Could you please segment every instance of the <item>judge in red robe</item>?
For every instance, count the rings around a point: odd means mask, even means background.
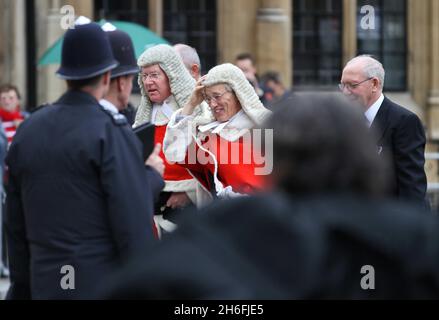
[[[251,194],[268,189],[267,176],[271,171],[269,163],[269,152],[263,153],[261,142],[264,138],[262,130],[257,129],[272,113],[262,105],[255,91],[248,82],[240,69],[230,64],[224,64],[215,67],[205,76],[198,81],[191,98],[182,110],[175,111],[168,125],[163,146],[165,155],[168,161],[176,162],[183,167],[187,168],[190,172],[201,184],[202,188],[197,190],[198,206],[208,203],[213,197],[232,197],[242,194]],[[270,147],[269,134],[264,137],[268,139],[266,146]]]
[[[155,143],[162,144],[168,123],[173,113],[184,106],[188,101],[195,86],[195,81],[186,68],[177,52],[170,45],[157,45],[146,50],[139,58],[137,63],[140,69],[138,81],[141,92],[141,101],[137,111],[134,126],[135,127],[149,121],[155,125]],[[166,231],[171,231],[176,227],[169,221],[174,222],[181,209],[196,202],[196,188],[197,182],[186,169],[178,165],[167,162],[162,150],[160,154],[165,164],[164,178],[165,186],[155,210],[155,221]]]

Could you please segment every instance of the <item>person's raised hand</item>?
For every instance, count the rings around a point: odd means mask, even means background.
[[[188,102],[184,107],[182,111],[182,115],[191,115],[193,111],[197,106],[203,102],[204,98],[203,92],[205,88],[204,84],[203,86],[203,81],[205,80],[205,76],[202,76],[196,83],[196,85]]]

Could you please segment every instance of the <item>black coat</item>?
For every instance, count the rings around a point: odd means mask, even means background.
[[[388,158],[391,165],[389,172],[391,176],[391,190],[393,195],[402,200],[411,201],[421,205],[425,205],[427,182],[424,166],[425,162],[425,145],[426,141],[424,129],[420,120],[415,114],[385,98],[371,126],[371,128],[376,136],[377,151],[384,157]]]
[[[229,202],[219,202],[201,212],[195,220],[180,224],[178,229],[149,253],[131,263],[101,290],[101,298],[148,299],[310,299],[333,298],[353,299],[406,298],[437,298],[439,294],[439,222],[436,217],[398,203],[377,201],[345,195],[292,198],[272,194],[272,196],[239,198]],[[369,265],[374,268],[374,289],[364,290],[361,284],[364,276],[364,284],[371,285],[371,271],[361,269]]]
[[[54,104],[47,106],[36,112],[19,127],[7,157],[9,169],[9,185],[7,197],[7,212],[5,220],[9,246],[11,285],[7,298],[57,299],[90,297],[98,284],[127,257],[144,251],[154,241],[153,230],[153,192],[158,193],[163,186],[163,181],[156,171],[143,165],[140,144],[124,117],[107,113],[92,96],[80,91],[69,91]],[[75,271],[75,290],[62,290],[60,283],[65,274],[59,273],[64,265],[71,265]]]

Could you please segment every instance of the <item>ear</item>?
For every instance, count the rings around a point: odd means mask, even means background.
[[[200,70],[199,65],[195,64],[192,64],[191,69],[191,73],[194,78],[195,78],[200,74]]]
[[[373,90],[375,91],[380,89],[380,83],[378,78],[375,77],[371,80],[373,84]]]
[[[104,73],[102,80],[103,85],[109,85],[109,84],[111,80],[111,71],[107,71],[109,72]]]
[[[118,92],[124,91],[123,90],[125,86],[125,80],[126,78],[122,76],[116,79],[117,83],[117,88]]]

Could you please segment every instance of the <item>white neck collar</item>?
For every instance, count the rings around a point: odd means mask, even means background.
[[[172,116],[172,115],[177,108],[176,107],[176,103],[175,98],[171,95],[160,104],[156,103],[153,104],[152,112],[151,117],[151,122],[157,125],[163,125],[168,123]],[[158,111],[162,111],[160,112],[165,115],[167,119],[165,120],[161,120],[161,121],[157,119],[157,115]]]
[[[101,99],[99,102],[99,103],[104,110],[107,110],[111,112],[112,113],[119,113],[119,111],[116,106],[109,101],[105,99]]]
[[[225,122],[215,121],[205,125],[199,126],[198,130],[202,133],[208,132],[219,135],[226,140],[231,141],[235,141],[246,133],[252,128],[254,127],[254,123],[247,115],[242,109],[237,113],[232,118]]]
[[[385,95],[381,94],[377,101],[371,105],[365,113],[364,113],[369,123],[369,127],[371,126],[384,100],[384,96]]]

